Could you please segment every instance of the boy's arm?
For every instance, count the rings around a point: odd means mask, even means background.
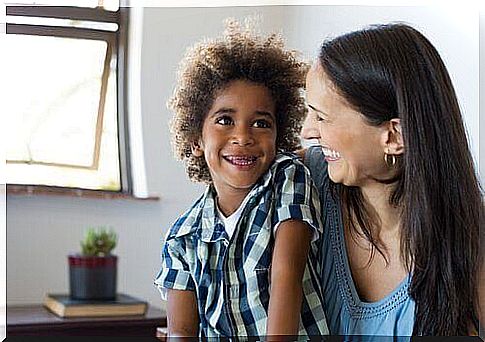
[[[312,235],[312,231],[308,225],[304,222],[299,220],[287,220],[282,222],[276,232],[275,243],[272,260],[271,273],[271,291],[269,304],[267,330],[267,336],[276,335],[298,335],[301,308],[303,297],[302,281],[304,273]]]
[[[154,282],[160,291],[162,299],[167,300],[168,337],[187,336],[196,337],[199,333],[199,323],[198,310],[196,292],[196,285],[193,279],[191,271],[191,265],[193,246],[187,243],[187,239],[184,237],[177,238],[173,232],[173,226],[166,238],[161,254],[162,267]]]
[[[199,335],[199,320],[198,316],[196,296],[194,291],[178,290],[169,289],[167,292],[167,298],[168,302],[167,309],[168,331],[168,337],[195,337]]]

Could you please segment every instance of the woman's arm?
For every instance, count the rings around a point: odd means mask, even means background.
[[[305,269],[312,233],[308,225],[302,221],[296,220],[288,220],[281,223],[276,232],[275,245],[273,253],[271,271],[271,288],[269,306],[267,329],[267,335],[276,337],[276,335],[297,335],[299,330],[300,314],[303,296],[302,281]]]
[[[199,335],[199,322],[196,296],[194,291],[177,290],[169,289],[167,295],[168,304],[167,307],[168,333],[168,337],[194,337]]]

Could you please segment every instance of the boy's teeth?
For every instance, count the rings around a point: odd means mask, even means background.
[[[255,157],[249,156],[229,156],[225,158],[230,161],[232,163],[236,165],[240,165],[244,166],[245,165],[249,165],[253,163],[256,159]]]

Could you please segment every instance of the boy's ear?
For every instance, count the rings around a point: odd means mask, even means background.
[[[204,152],[199,141],[193,141],[191,145],[192,154],[196,157],[202,157],[204,154]]]
[[[404,143],[402,131],[402,127],[400,123],[400,118],[394,118],[386,123],[384,131],[382,137],[382,144],[385,149],[385,153],[396,155],[400,155],[404,153]]]

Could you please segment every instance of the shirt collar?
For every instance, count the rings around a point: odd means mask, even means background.
[[[215,242],[223,239],[228,241],[229,237],[225,231],[224,226],[217,214],[216,201],[216,193],[214,188],[212,184],[207,187],[207,188],[204,194],[201,210],[202,211],[200,229],[198,230],[198,234],[200,239],[205,242]]]

